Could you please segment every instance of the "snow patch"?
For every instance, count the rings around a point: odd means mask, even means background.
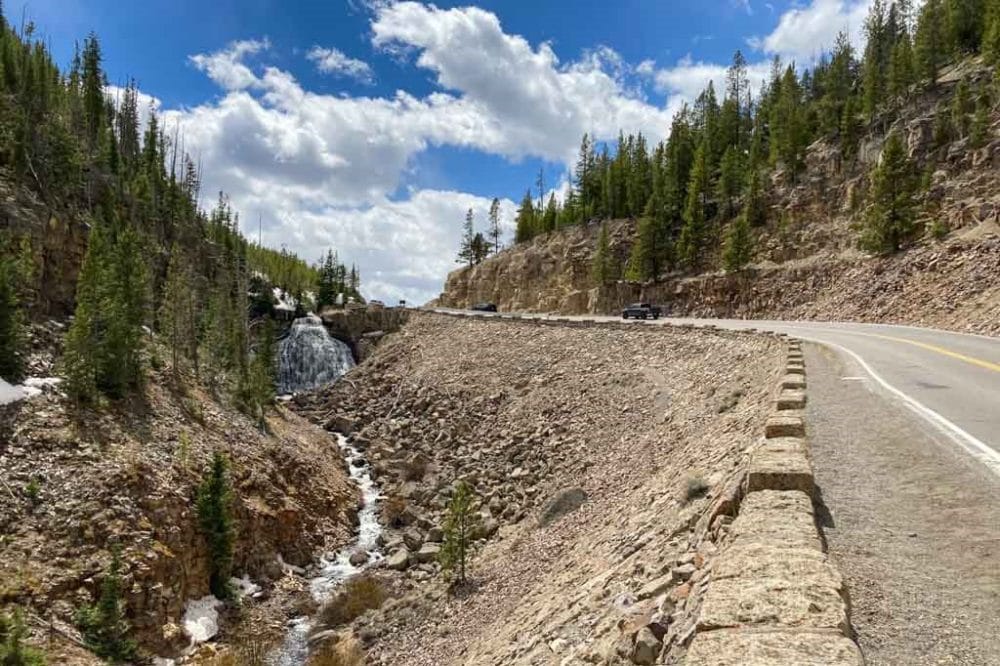
[[[239,598],[255,595],[262,590],[260,586],[252,582],[248,575],[246,575],[242,578],[231,577],[230,581],[231,585]]]
[[[217,635],[219,628],[218,624],[219,610],[224,604],[213,595],[208,595],[200,599],[188,600],[182,622],[184,630],[191,638],[192,646],[206,641]]]
[[[0,405],[10,404],[25,399],[29,395],[19,386],[14,386],[1,379],[0,380]]]

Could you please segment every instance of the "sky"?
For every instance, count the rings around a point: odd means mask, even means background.
[[[500,197],[507,241],[511,240],[515,207],[542,169],[547,191],[565,192],[583,132],[611,142],[622,131],[641,132],[654,143],[666,137],[673,114],[712,80],[721,92],[726,68],[738,48],[745,54],[755,88],[767,74],[774,55],[807,67],[844,29],[858,45],[869,0],[740,0],[668,1],[512,0],[468,4],[342,0],[151,0],[124,4],[119,0],[6,0],[4,10],[13,24],[29,19],[63,65],[70,63],[74,43],[93,31],[100,38],[110,85],[137,80],[145,106],[153,108],[203,168],[203,204],[210,207],[220,191],[227,192],[248,236],[276,249],[284,247],[312,263],[332,247],[343,261],[361,268],[363,295],[392,303],[399,299],[420,304],[438,295],[455,260],[466,210],[473,209],[478,229],[484,231],[491,198]]]

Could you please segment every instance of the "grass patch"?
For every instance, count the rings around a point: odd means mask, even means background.
[[[684,497],[687,502],[691,502],[706,495],[710,487],[706,480],[701,475],[691,475],[686,480],[684,490]]]
[[[367,611],[379,608],[386,599],[386,593],[380,581],[370,574],[361,574],[348,580],[340,590],[320,609],[318,625],[324,629],[329,629],[348,624]]]

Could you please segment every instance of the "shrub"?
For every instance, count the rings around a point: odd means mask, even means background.
[[[47,663],[40,651],[24,644],[24,640],[27,635],[27,629],[24,622],[23,615],[20,609],[15,609],[14,613],[9,616],[0,614],[0,664],[7,666],[43,666]]]
[[[356,640],[348,639],[337,643],[325,645],[309,658],[308,666],[364,666],[365,660],[364,652]]]
[[[687,478],[685,486],[685,501],[690,502],[705,495],[709,489],[709,485],[702,476],[692,475]]]
[[[331,600],[326,603],[320,611],[320,625],[326,628],[332,628],[350,623],[368,610],[379,608],[385,600],[386,594],[379,580],[370,574],[361,574],[349,579]]]
[[[400,496],[396,495],[391,495],[382,504],[383,519],[389,527],[402,527],[402,517],[407,508],[406,500]]]
[[[451,574],[453,584],[459,586],[465,584],[469,542],[473,531],[473,492],[467,483],[461,481],[455,486],[444,527],[444,542],[440,552],[440,562],[443,570]]]
[[[228,464],[224,455],[217,450],[213,455],[212,462],[199,489],[197,499],[197,508],[200,525],[208,546],[210,562],[210,590],[218,599],[230,599],[232,594],[230,581],[233,555],[233,522],[231,514],[231,491],[228,475]]]
[[[26,485],[25,488],[25,493],[32,507],[36,507],[40,502],[41,498],[41,486],[38,477],[32,477]]]
[[[101,594],[97,604],[82,607],[77,610],[76,621],[83,635],[85,644],[97,655],[113,663],[127,662],[136,656],[136,645],[129,637],[130,627],[125,616],[122,600],[119,551],[114,549],[111,565],[102,583]]]

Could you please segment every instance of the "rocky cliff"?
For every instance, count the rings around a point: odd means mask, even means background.
[[[876,121],[853,159],[845,159],[835,144],[821,140],[809,147],[806,172],[797,183],[788,183],[780,170],[771,174],[766,225],[754,230],[754,257],[750,268],[732,276],[721,272],[718,257],[710,258],[709,271],[698,275],[666,274],[654,283],[619,282],[602,286],[594,285],[590,268],[599,228],[596,222],[551,233],[507,249],[474,267],[459,269],[449,275],[438,304],[462,308],[481,301],[495,302],[501,310],[552,311],[563,313],[612,313],[629,301],[655,301],[675,316],[846,319],[920,324],[986,332],[1000,332],[1000,137],[1000,106],[994,106],[987,142],[974,150],[965,138],[937,146],[933,136],[934,114],[947,105],[953,85],[964,76],[974,82],[990,75],[977,61],[967,61],[942,74],[938,89],[915,98],[899,119],[886,126]],[[923,174],[919,220],[927,232],[914,248],[891,257],[870,257],[855,249],[870,169],[879,159],[884,136],[892,129],[903,132],[910,157]],[[609,227],[614,255],[623,266],[631,249],[634,221],[613,221]]]

